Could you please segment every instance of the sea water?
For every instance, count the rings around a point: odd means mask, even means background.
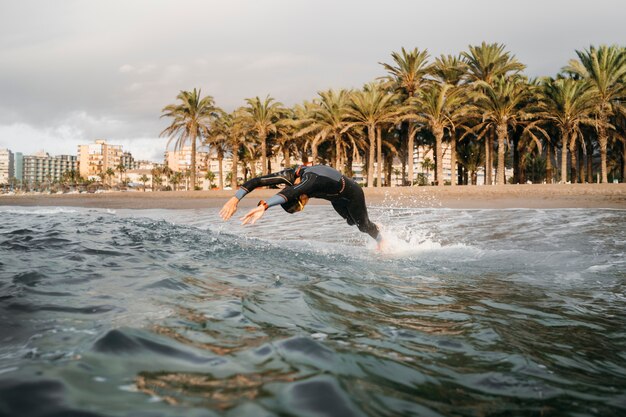
[[[216,210],[115,210],[0,207],[0,416],[470,416],[513,415],[626,416],[626,211],[598,209],[486,210],[411,209],[390,206],[370,207],[370,217],[382,226],[389,246],[386,253],[377,252],[373,241],[324,206],[308,206],[305,211],[291,216],[274,208],[252,227],[221,221]]]

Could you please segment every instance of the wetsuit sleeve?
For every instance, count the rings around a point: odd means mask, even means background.
[[[315,182],[317,175],[313,173],[305,173],[302,177],[301,181],[298,185],[285,187],[284,189],[279,192],[276,196],[280,196],[284,199],[279,203],[281,204],[287,201],[292,200],[297,198],[303,194],[310,195],[311,191],[314,187]],[[269,206],[269,199],[268,204]]]
[[[293,183],[293,169],[289,169],[250,179],[241,186],[234,195],[240,200],[247,194],[251,192],[257,187],[283,184],[292,185]]]

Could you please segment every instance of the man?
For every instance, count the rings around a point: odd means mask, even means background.
[[[252,179],[243,184],[236,193],[221,209],[220,216],[226,221],[235,213],[239,201],[246,195],[258,187],[282,184],[287,186],[266,201],[261,200],[257,206],[241,218],[243,224],[253,224],[260,219],[268,208],[280,204],[288,213],[294,213],[302,210],[311,197],[329,200],[337,212],[346,220],[349,225],[357,225],[360,231],[368,234],[377,241],[379,250],[383,250],[383,239],[378,226],[369,220],[363,191],[359,185],[351,179],[344,176],[338,171],[330,167],[322,165],[301,166],[296,169],[292,168]]]

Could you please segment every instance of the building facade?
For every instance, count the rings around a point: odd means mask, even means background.
[[[33,185],[48,182],[57,182],[62,180],[64,172],[77,171],[77,157],[72,155],[59,155],[53,157],[43,151],[33,155],[25,155],[22,159],[23,168],[22,173],[22,182]]]
[[[100,180],[100,174],[105,172],[110,168],[115,171],[117,167],[122,161],[123,152],[121,145],[113,145],[109,144],[104,140],[96,140],[95,143],[86,145],[79,145],[78,150],[78,163],[80,176],[86,179]]]
[[[0,185],[9,184],[10,179],[14,177],[14,156],[12,152],[8,149],[0,149]]]
[[[183,172],[191,168],[191,147],[187,146],[177,150],[167,150],[165,153],[165,160],[168,167],[174,172]],[[202,172],[206,173],[206,162],[209,156],[208,150],[203,147],[198,147],[196,154],[196,172]]]
[[[21,182],[23,179],[23,155],[21,152],[18,152],[14,153],[14,176],[17,181]]]

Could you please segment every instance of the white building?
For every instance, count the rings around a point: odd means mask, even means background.
[[[65,172],[77,170],[77,157],[72,155],[60,155],[52,157],[44,151],[40,151],[34,155],[27,155],[23,156],[23,166],[22,179],[25,183],[34,184],[48,182],[56,182],[61,181]]]
[[[11,178],[14,178],[14,156],[12,152],[8,149],[0,149],[0,185],[8,184]]]

